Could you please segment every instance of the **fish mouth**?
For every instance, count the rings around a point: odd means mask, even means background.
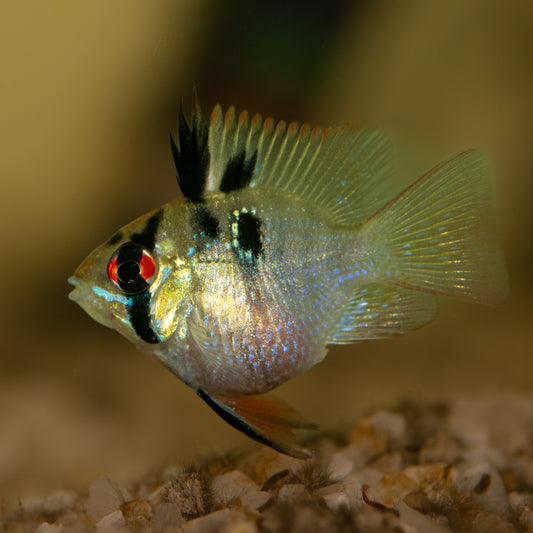
[[[83,288],[84,284],[83,281],[75,276],[72,276],[66,281],[75,288],[67,295],[69,299],[79,304],[83,298],[83,294],[84,292]]]

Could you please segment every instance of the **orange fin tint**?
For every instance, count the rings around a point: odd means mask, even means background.
[[[253,439],[282,453],[300,459],[306,459],[312,456],[310,452],[297,444],[294,434],[292,429],[317,429],[316,425],[305,421],[299,414],[286,403],[274,396],[260,395],[251,395],[234,397],[210,393],[200,389],[196,392],[217,414],[234,427]]]

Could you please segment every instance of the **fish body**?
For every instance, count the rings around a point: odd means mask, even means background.
[[[347,126],[325,130],[237,114],[231,107],[225,115],[217,105],[207,126],[196,101],[190,127],[181,112],[178,141],[171,144],[183,196],[127,225],[89,255],[70,280],[75,287],[70,296],[99,322],[116,330],[156,358],[194,390],[223,418],[256,440],[295,457],[306,457],[307,452],[296,444],[292,428],[311,427],[285,403],[264,394],[324,359],[328,344],[389,337],[422,326],[436,316],[439,294],[491,304],[504,301],[507,290],[505,266],[495,234],[485,156],[478,150],[466,151],[440,164],[396,197],[390,192],[390,144],[380,131]]]

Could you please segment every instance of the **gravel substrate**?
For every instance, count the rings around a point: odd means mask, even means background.
[[[217,531],[224,533],[345,531],[350,532],[432,533],[463,532],[488,533],[533,531],[533,397],[524,395],[492,396],[471,400],[454,400],[447,404],[420,407],[409,403],[390,410],[380,410],[360,419],[344,434],[320,436],[306,445],[315,452],[315,458],[303,461],[284,456],[263,446],[252,452],[213,458],[192,466],[172,466],[125,485],[103,477],[97,480],[85,494],[59,492],[39,500],[24,500],[17,511],[0,519],[0,531],[11,532],[177,532],[198,533]]]

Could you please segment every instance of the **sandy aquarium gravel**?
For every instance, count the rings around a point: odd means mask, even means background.
[[[101,476],[85,493],[57,492],[42,499],[23,499],[18,509],[0,517],[0,531],[49,533],[70,532],[164,532],[172,533],[335,532],[443,533],[450,532],[494,533],[503,532],[533,532],[533,396],[514,394],[455,400],[441,405],[421,406],[407,404],[388,410],[379,410],[359,419],[343,433],[318,436],[307,444],[316,456],[306,461],[291,458],[264,447],[245,453],[227,455],[200,461],[194,466],[175,465],[127,483],[121,483]]]

